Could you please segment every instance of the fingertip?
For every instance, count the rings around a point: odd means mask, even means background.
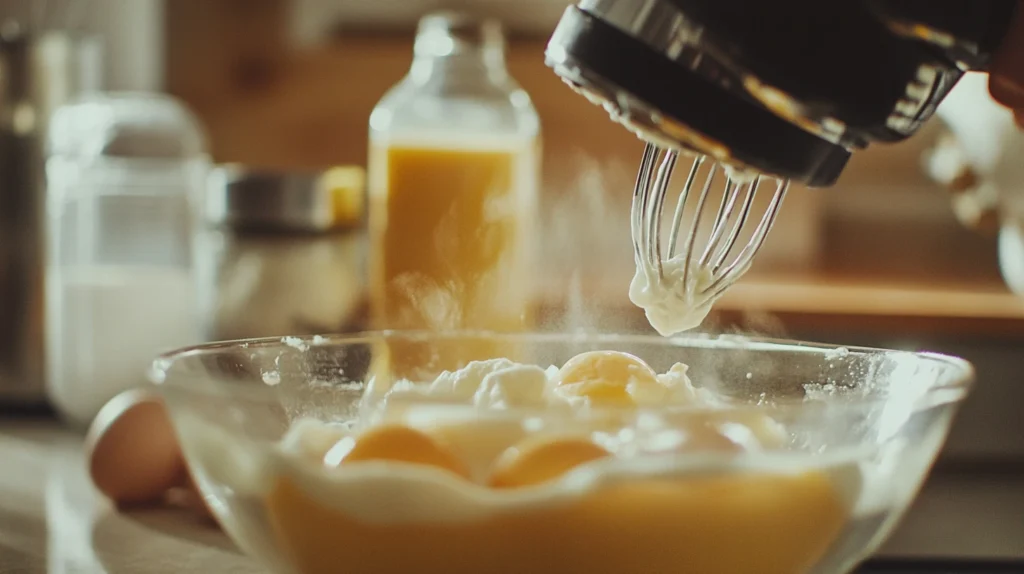
[[[989,68],[989,92],[995,100],[1011,108],[1024,108],[1024,2],[1020,2],[1011,22],[1001,46],[997,51]]]
[[[1012,79],[1002,75],[996,75],[994,72],[989,79],[988,86],[989,92],[992,98],[1001,104],[1012,109],[1024,108],[1024,84],[1019,84]]]

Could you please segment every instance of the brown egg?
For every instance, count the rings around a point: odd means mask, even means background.
[[[90,475],[98,490],[119,505],[128,505],[161,502],[167,491],[177,486],[186,484],[188,472],[169,417],[161,400],[150,391],[134,390],[122,393],[107,403],[101,410],[92,424],[86,437],[85,448]]]

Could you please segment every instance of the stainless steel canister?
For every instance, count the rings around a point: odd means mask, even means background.
[[[364,173],[361,168],[336,168],[313,173],[296,173],[248,169],[231,165],[217,168],[210,178],[204,209],[205,226],[196,243],[201,302],[207,339],[216,340],[271,336],[308,335],[361,330],[366,322],[365,236],[362,232],[363,213]]]
[[[53,110],[80,94],[98,89],[100,82],[100,44],[96,38],[74,36],[58,32],[47,32],[33,38],[12,21],[0,21],[0,406],[32,406],[45,404],[46,399],[43,360],[43,184],[43,149],[47,125]]]

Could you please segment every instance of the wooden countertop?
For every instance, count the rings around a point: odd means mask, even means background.
[[[0,534],[0,572],[24,574],[60,573],[91,574],[175,574],[198,572],[243,574],[267,572],[254,561],[242,555],[221,531],[182,512],[166,510],[119,513],[97,495],[86,475],[79,436],[50,421],[0,421]],[[1024,521],[1024,473],[1004,473],[970,478],[962,475],[934,476],[884,553],[890,556],[1024,557]]]
[[[787,328],[805,328],[893,333],[919,332],[981,336],[1024,336],[1024,298],[1011,294],[1003,284],[972,284],[895,282],[882,279],[855,279],[805,274],[807,275],[747,276],[728,291],[714,306],[712,323],[734,323],[744,315],[767,314],[779,318]],[[624,280],[612,282],[606,278],[584,283],[588,286],[580,292],[583,299],[642,318],[642,312],[632,307],[627,296],[628,283]],[[552,305],[562,305],[567,298],[565,282],[544,286],[542,299]]]
[[[1009,292],[1002,285],[984,286],[928,285],[900,284],[807,277],[786,278],[755,278],[739,283],[724,295],[719,304],[724,308],[733,310],[750,309],[764,309],[778,312],[844,315],[870,315],[913,316],[943,318],[978,318],[1024,320],[1024,300]]]

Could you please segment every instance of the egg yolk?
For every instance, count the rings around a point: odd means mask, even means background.
[[[329,452],[326,458],[336,460],[339,466],[364,461],[390,461],[429,466],[444,469],[469,480],[470,474],[466,465],[445,446],[423,432],[408,427],[395,425],[377,427],[367,431],[346,444],[339,442],[332,451],[339,448],[348,449],[343,453]]]
[[[557,375],[558,391],[565,396],[587,398],[591,404],[602,406],[626,406],[633,405],[634,401],[628,390],[629,383],[658,385],[657,376],[653,369],[640,359],[627,353],[612,351],[596,351],[578,354],[565,363]]]
[[[608,451],[588,440],[579,437],[539,441],[528,441],[507,450],[495,463],[488,482],[491,487],[500,488],[512,488],[536,485],[556,479],[577,466],[609,456]]]

